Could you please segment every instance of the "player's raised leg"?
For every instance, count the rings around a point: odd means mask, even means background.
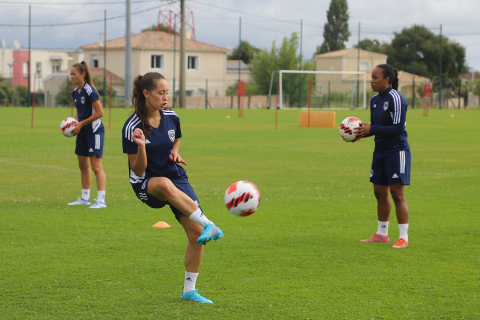
[[[167,201],[185,215],[198,224],[203,227],[202,233],[197,240],[198,244],[203,245],[212,240],[218,241],[224,235],[220,228],[216,227],[214,223],[209,220],[201,210],[195,201],[190,198],[190,197],[175,186],[170,179],[163,177],[153,177],[148,184],[148,193],[151,194],[161,201]]]

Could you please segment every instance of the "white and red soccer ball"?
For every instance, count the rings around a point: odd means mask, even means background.
[[[72,133],[71,132],[75,127],[75,126],[78,122],[75,118],[71,117],[68,117],[61,122],[60,127],[62,134],[66,136],[67,137],[73,137]]]
[[[243,217],[248,216],[254,213],[259,207],[261,198],[260,193],[257,187],[252,183],[245,180],[241,180],[234,183],[226,190],[224,199],[225,205],[231,214]]]
[[[356,136],[358,135],[354,132],[355,129],[359,127],[362,122],[359,118],[355,117],[346,117],[341,123],[339,128],[340,134],[344,139],[347,142],[354,142],[360,139],[360,136]]]

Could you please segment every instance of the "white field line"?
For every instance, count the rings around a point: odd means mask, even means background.
[[[14,162],[15,161],[0,160],[0,162],[18,165],[23,166],[39,167],[44,168],[48,168],[58,170],[69,171],[74,172],[78,172],[81,170],[77,169],[64,168],[60,167],[52,166],[39,165],[26,163]],[[106,174],[106,176],[113,177],[118,177],[127,179],[128,177],[127,175],[123,176],[110,174]]]

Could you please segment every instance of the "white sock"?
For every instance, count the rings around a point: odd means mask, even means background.
[[[185,276],[184,287],[183,292],[186,293],[190,292],[194,290],[195,290],[196,281],[198,276],[198,273],[194,273],[185,271]]]
[[[383,222],[385,221],[378,221],[378,225],[377,234],[380,235],[384,236],[388,236],[388,233],[389,221]]]
[[[407,243],[408,241],[408,228],[409,224],[408,223],[406,224],[398,224],[399,230],[399,234],[400,232],[399,238],[403,238]]]
[[[97,200],[103,203],[105,203],[105,197],[106,191],[97,191]]]
[[[189,217],[189,218],[203,227],[207,224],[212,224],[212,223],[203,213],[200,209],[199,207],[198,209],[193,212]]]
[[[82,189],[82,193],[81,197],[83,200],[87,200],[90,199],[90,189]]]

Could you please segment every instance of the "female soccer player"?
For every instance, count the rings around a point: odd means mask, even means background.
[[[175,112],[167,109],[168,93],[168,83],[162,74],[151,72],[142,76],[138,76],[134,79],[132,100],[135,110],[126,122],[122,130],[123,142],[123,151],[128,154],[131,185],[138,198],[152,208],[161,208],[168,204],[176,218],[185,230],[188,240],[184,263],[185,267],[185,278],[181,299],[204,303],[214,303],[199,294],[195,286],[203,254],[203,245],[212,240],[218,241],[223,236],[223,232],[204,215],[199,204],[198,199],[189,182],[184,168],[178,164],[188,165],[179,154],[181,131],[179,117]]]
[[[404,185],[410,185],[410,173],[411,161],[410,148],[407,141],[406,122],[407,102],[398,91],[398,72],[394,67],[388,64],[380,64],[372,71],[371,80],[372,91],[379,93],[370,100],[371,124],[362,122],[357,132],[361,137],[375,136],[375,147],[371,169],[370,180],[374,186],[374,194],[377,200],[378,230],[371,238],[360,241],[365,242],[389,242],[388,234],[389,218],[391,206],[389,190],[394,202],[400,235],[398,240],[392,247],[399,248],[408,247],[408,223],[409,213],[404,191]]]
[[[79,165],[81,172],[82,194],[77,201],[69,203],[69,205],[89,205],[89,208],[103,208],[107,207],[105,202],[106,186],[106,176],[102,164],[104,137],[105,131],[101,119],[104,113],[102,106],[99,100],[99,96],[93,84],[89,69],[87,63],[83,61],[81,63],[77,63],[72,66],[70,75],[72,83],[77,85],[72,94],[77,111],[75,118],[79,120],[71,134],[76,135],[76,146],[75,153],[77,154]],[[91,177],[90,165],[95,173],[97,184],[97,191],[98,195],[95,204],[91,205],[90,197]]]

